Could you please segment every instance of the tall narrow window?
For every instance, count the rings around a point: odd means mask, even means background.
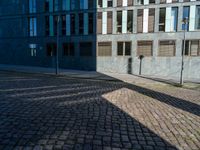
[[[49,12],[49,0],[45,0],[45,9],[44,7],[45,11],[45,12]]]
[[[159,17],[159,31],[165,31],[165,21],[166,13],[166,9],[164,8],[160,8]]]
[[[188,6],[184,6],[183,9],[183,18],[181,19],[185,19],[185,18],[189,19],[189,17],[190,7]],[[189,28],[189,24],[187,23],[186,25],[182,24],[182,30],[187,30],[188,32]]]
[[[148,32],[154,32],[154,28],[155,18],[155,9],[154,8],[150,8],[149,10],[149,14],[148,21],[149,19],[148,28]]]
[[[59,1],[57,0],[53,0],[54,10],[54,11],[58,11],[59,9]]]
[[[178,7],[172,7],[171,12],[171,31],[177,31],[177,27],[178,15]]]
[[[29,18],[29,22],[28,20],[29,26],[29,36],[33,37],[31,36],[37,36],[37,21],[36,17],[33,17]]]
[[[29,13],[36,13],[36,0],[29,0]]]
[[[110,12],[107,12],[107,34],[112,34],[112,11],[108,11]]]
[[[160,0],[160,4],[162,4],[166,3],[166,0]]]
[[[134,0],[128,0],[128,6],[133,6]]]
[[[117,11],[117,31],[118,33],[122,33],[122,11]]]
[[[57,30],[58,24],[58,16],[53,16],[53,23],[54,35],[57,35],[57,32],[58,28]]]
[[[50,31],[49,20],[49,16],[45,16],[45,32],[46,36],[49,36],[50,35]]]
[[[127,31],[128,33],[132,33],[133,31],[133,10],[128,10],[127,21]]]
[[[93,13],[88,13],[89,18],[87,19],[89,19],[88,22],[89,29],[87,30],[89,30],[89,34],[93,34],[94,31],[92,30],[94,30],[93,25]]]
[[[107,5],[108,7],[112,7],[113,5],[113,0],[107,0]]]
[[[36,56],[36,44],[29,44],[30,53],[32,57]]]
[[[47,43],[46,48],[46,52],[47,56],[55,56],[56,54],[56,43]]]
[[[137,12],[137,31],[138,33],[142,33],[143,31],[143,9],[138,9]]]
[[[78,0],[71,0],[71,10],[74,10],[76,7],[76,1]]]
[[[143,5],[144,4],[144,0],[137,0],[137,4],[139,5]]]
[[[66,15],[62,15],[62,35],[66,35]]]
[[[88,8],[90,9],[94,8],[94,0],[88,0]]]
[[[71,35],[74,35],[75,33],[75,14],[71,14],[70,16],[71,26],[70,24]]]
[[[83,34],[84,30],[84,18],[83,13],[80,13],[79,16],[79,34]]]
[[[120,7],[121,7],[123,2],[122,1],[124,0],[117,0],[117,6]]]
[[[199,30],[200,28],[200,5],[198,6],[196,6],[196,10],[195,21],[195,29]]]
[[[151,4],[155,4],[155,0],[149,0],[150,5]]]
[[[102,34],[102,12],[98,12],[98,16],[96,17],[98,17],[97,24],[97,32],[98,34]]]
[[[104,0],[98,0],[98,7],[102,7],[102,1]]]

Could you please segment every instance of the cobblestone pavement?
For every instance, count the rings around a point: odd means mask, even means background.
[[[167,149],[171,150],[175,149],[196,150],[200,149],[200,92],[178,88],[170,86],[152,86],[135,85],[121,82],[96,81],[72,79],[60,77],[22,74],[4,72],[0,72],[0,149],[5,150],[10,150],[14,149],[19,150],[50,150],[52,149],[57,150],[61,149],[68,150],[117,150],[124,149],[138,150],[142,149],[147,150],[151,150],[155,149],[160,150]]]

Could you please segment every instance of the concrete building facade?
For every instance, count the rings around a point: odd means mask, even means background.
[[[5,64],[12,64],[34,66],[55,67],[55,57],[58,42],[59,64],[60,68],[91,70],[95,70],[99,72],[110,72],[136,74],[174,78],[179,78],[181,67],[182,54],[185,35],[184,66],[184,77],[188,79],[200,79],[200,1],[196,0],[100,0],[19,0],[9,1],[3,0],[0,3],[0,63]],[[184,25],[182,20],[187,17],[188,23]],[[142,55],[143,59],[138,58]],[[59,39],[57,33],[59,31]]]

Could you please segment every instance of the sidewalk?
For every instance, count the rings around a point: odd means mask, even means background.
[[[178,85],[179,81],[175,79],[171,79],[159,77],[144,76],[140,76],[129,74],[108,73],[102,73],[94,71],[83,71],[75,70],[63,69],[59,69],[59,75],[61,76],[65,76],[71,78],[87,79],[94,80],[116,81],[121,82],[126,82],[132,84],[149,85]],[[0,70],[5,71],[10,71],[26,73],[33,73],[42,74],[55,75],[55,68],[36,67],[24,66],[12,65],[8,65],[0,64]],[[200,81],[198,80],[193,80],[187,81],[186,79],[184,86],[184,87],[189,88],[195,89],[196,88],[200,89]]]

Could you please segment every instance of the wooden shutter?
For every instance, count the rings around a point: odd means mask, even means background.
[[[166,3],[166,0],[160,0],[160,4],[162,4]]]
[[[133,0],[128,0],[128,6],[133,6]]]
[[[147,56],[152,56],[152,41],[138,41],[137,54],[139,57],[140,55]]]
[[[149,19],[148,28],[148,32],[154,32],[154,28],[155,16],[155,9],[154,8],[150,8],[149,10],[149,14],[148,21]]]
[[[199,51],[199,41],[198,40],[194,40],[192,41],[191,42],[191,48],[190,55],[193,56],[197,56]]]
[[[99,12],[98,14],[97,27],[97,32],[98,34],[102,34],[102,12]]]
[[[111,56],[112,54],[112,43],[110,42],[99,42],[98,45],[98,56]]]
[[[118,7],[122,6],[122,0],[117,0],[117,5]]]
[[[176,49],[175,41],[160,41],[159,48],[159,56],[170,57],[171,56],[175,56],[175,47]]]
[[[112,11],[108,11],[110,12],[107,12],[107,32],[108,34],[112,34]]]
[[[143,31],[143,9],[138,9],[137,14],[137,31],[138,33],[142,33]]]

